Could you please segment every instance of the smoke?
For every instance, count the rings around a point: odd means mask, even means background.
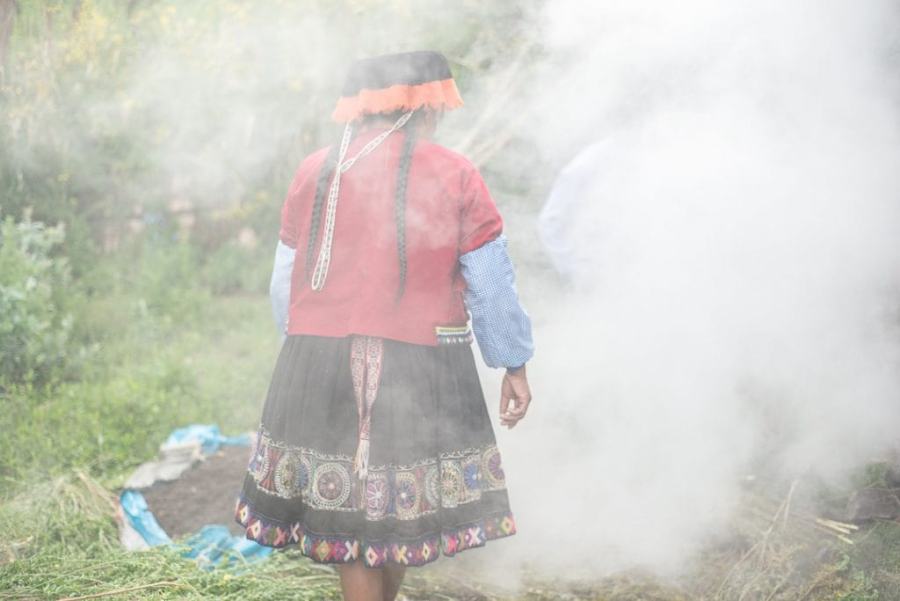
[[[520,533],[509,553],[571,574],[581,569],[598,573],[636,565],[675,571],[733,515],[742,477],[763,472],[772,479],[810,475],[835,480],[895,444],[900,423],[897,314],[900,271],[897,58],[891,39],[898,31],[897,7],[888,2],[576,2],[548,2],[544,16],[547,63],[530,87],[532,116],[529,133],[547,161],[556,164],[591,144],[564,173],[569,201],[556,234],[571,282],[549,293],[557,281],[538,271],[521,270],[519,276],[535,323],[537,353],[530,367],[535,399],[529,418],[500,440]],[[533,231],[510,232],[523,256],[535,245]]]
[[[497,56],[497,47],[505,43],[492,29],[482,30],[471,23],[490,19],[500,26],[520,11],[509,8],[451,7],[434,0],[418,3],[415,12],[403,3],[339,3],[317,6],[282,1],[251,6],[212,2],[201,9],[172,4],[150,8],[134,26],[152,29],[142,53],[133,62],[125,92],[131,112],[144,122],[125,124],[130,136],[137,132],[148,137],[147,162],[156,168],[147,172],[147,188],[164,188],[170,196],[188,198],[196,204],[215,207],[232,206],[263,190],[285,190],[296,166],[305,155],[338,139],[341,131],[329,119],[349,65],[360,57],[432,47],[436,37],[443,39],[438,44],[455,62],[458,71],[477,69],[484,56]],[[277,205],[281,198],[269,198],[265,201]]]
[[[150,187],[164,186],[168,195],[212,207],[231,207],[269,186],[284,190],[298,161],[320,143],[318,126],[323,125],[341,80],[338,65],[347,60],[347,35],[341,35],[320,11],[300,11],[284,5],[212,7],[208,14],[170,8],[156,16],[166,21],[135,65],[127,94],[134,99],[135,112],[157,126],[158,136],[148,149],[156,169],[147,173]],[[267,199],[275,205],[281,199]]]

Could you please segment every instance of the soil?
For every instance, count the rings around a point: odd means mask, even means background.
[[[204,525],[217,524],[226,525],[233,534],[242,535],[244,530],[234,521],[235,502],[246,472],[250,448],[237,446],[222,446],[218,452],[210,456],[187,471],[177,480],[170,482],[159,482],[141,491],[160,525],[173,540],[198,532]]]

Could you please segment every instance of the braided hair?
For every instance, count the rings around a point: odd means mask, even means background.
[[[399,263],[399,282],[396,297],[398,301],[402,298],[405,290],[407,270],[406,241],[406,229],[405,218],[408,177],[414,149],[417,141],[414,127],[409,127],[406,133],[402,153],[400,157],[395,197],[395,219],[397,230],[397,244]]]
[[[311,220],[308,239],[305,266],[306,279],[310,277],[313,265],[316,242],[318,237],[324,200],[331,178],[337,166],[339,144],[334,144],[327,155],[317,178],[314,200],[312,207]]]
[[[413,151],[417,141],[415,131],[418,112],[407,122],[403,148],[400,156],[395,197],[395,219],[397,230],[397,243],[399,266],[399,282],[396,296],[397,302],[401,299],[405,290],[407,270],[405,214],[408,178]],[[305,264],[306,276],[310,276],[314,261],[314,257],[320,226],[324,201],[329,185],[337,167],[339,144],[331,147],[317,178],[315,194],[312,209]],[[399,111],[395,113],[371,115],[368,119],[381,118],[398,119],[405,111]]]

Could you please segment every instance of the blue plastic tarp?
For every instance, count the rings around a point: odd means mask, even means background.
[[[192,441],[197,441],[201,443],[201,450],[204,455],[210,455],[216,452],[221,445],[250,446],[251,442],[249,434],[245,434],[238,436],[228,437],[221,434],[217,425],[200,425],[196,424],[174,430],[165,441],[165,445],[177,444]]]
[[[120,496],[120,503],[125,517],[131,526],[144,540],[150,546],[155,546],[163,544],[170,544],[171,540],[159,524],[149,508],[143,495],[139,491],[125,489]]]
[[[196,560],[203,570],[262,560],[270,555],[273,550],[243,537],[232,535],[225,525],[207,525],[178,545],[185,548],[183,555]],[[124,518],[128,524],[143,540],[148,546],[169,545],[174,544],[151,512],[144,497],[138,490],[127,489],[122,491],[119,498]],[[223,436],[216,425],[191,425],[173,431],[164,444],[176,444],[192,441],[200,442],[203,455],[209,455],[217,451],[220,445],[250,446],[250,435],[229,437]]]
[[[184,552],[184,556],[195,559],[202,568],[209,569],[246,563],[263,559],[272,553],[272,548],[262,546],[249,539],[232,535],[226,526],[218,525],[206,525],[199,532],[187,539],[184,543],[189,549]]]

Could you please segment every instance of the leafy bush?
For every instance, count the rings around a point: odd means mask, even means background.
[[[64,232],[61,227],[46,227],[43,223],[27,220],[17,223],[9,216],[0,225],[0,387],[13,383],[27,383],[43,384],[52,380],[65,370],[72,318],[63,311],[70,281],[68,265],[65,258],[52,256],[52,250],[63,242]]]
[[[268,248],[263,252],[259,247],[250,249],[246,248],[235,242],[228,242],[217,249],[207,257],[202,274],[204,284],[215,294],[223,294],[239,292],[260,293],[267,293],[269,281],[271,273],[271,256]]]
[[[138,296],[139,311],[153,316],[173,320],[191,320],[199,317],[204,305],[208,300],[209,293],[200,286],[198,250],[186,242],[167,240],[145,241],[131,270],[127,266],[122,267],[127,271],[123,274],[124,283]]]

